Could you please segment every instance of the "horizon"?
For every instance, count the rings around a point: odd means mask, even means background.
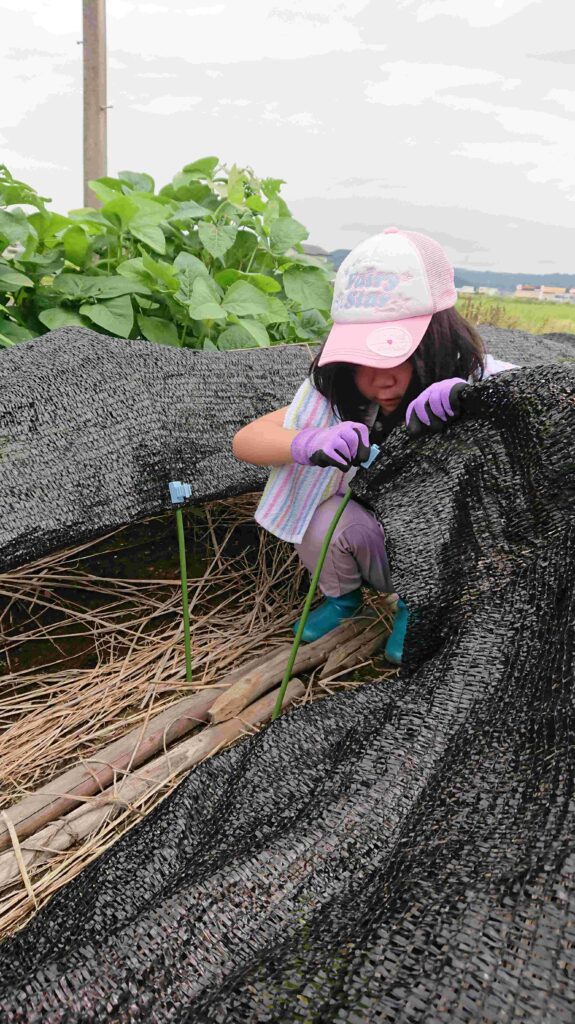
[[[575,287],[575,272],[562,271],[558,270],[550,272],[542,272],[534,271],[527,273],[523,271],[500,271],[495,269],[483,270],[470,267],[459,267],[454,264],[454,271],[463,275],[467,274],[504,275],[515,277],[521,276],[526,278],[531,277],[568,277],[573,278],[573,283]],[[342,252],[350,252],[351,250],[344,247],[340,247],[329,251],[324,249],[329,256]],[[324,248],[315,243],[308,243],[319,248]],[[529,284],[529,280],[525,280],[524,284]]]

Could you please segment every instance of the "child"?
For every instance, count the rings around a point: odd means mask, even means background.
[[[233,454],[242,461],[274,467],[256,511],[256,521],[278,537],[293,543],[303,564],[313,573],[327,529],[357,467],[367,458],[370,443],[378,444],[405,419],[410,434],[443,429],[459,412],[459,391],[469,383],[513,367],[484,354],[481,336],[453,309],[457,300],[453,269],[439,243],[422,234],[390,227],[360,243],[344,260],[336,275],[332,308],[333,327],[291,404],[257,419],[240,430],[233,439]],[[318,584],[326,599],[310,613],[302,639],[310,643],[361,610],[363,583],[383,592],[393,591],[381,525],[361,504],[350,500],[335,530]],[[408,619],[407,606],[400,600],[384,654],[393,664],[400,664]]]

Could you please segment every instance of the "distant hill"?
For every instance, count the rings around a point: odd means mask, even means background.
[[[519,284],[530,284],[536,286],[542,285],[571,288],[575,288],[575,275],[558,273],[550,274],[510,273],[491,271],[480,271],[455,267],[455,287],[458,288],[467,285],[475,287],[494,287],[507,292],[513,293]],[[329,253],[329,258],[333,265],[338,268],[349,251],[345,249],[339,249]]]

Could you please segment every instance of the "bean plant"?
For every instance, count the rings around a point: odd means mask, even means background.
[[[301,243],[309,236],[305,227],[294,218],[280,193],[283,179],[257,178],[251,168],[227,167],[216,157],[206,157],[188,164],[157,192],[151,175],[123,170],[117,178],[105,177],[89,182],[101,206],[72,210],[65,216],[47,208],[51,201],[12,176],[5,164],[0,166],[0,344],[5,348],[62,326],[86,326],[102,334],[207,350],[220,350],[323,339],[329,329],[334,268],[306,254]]]

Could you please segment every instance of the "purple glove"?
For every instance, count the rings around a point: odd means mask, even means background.
[[[461,411],[461,405],[460,394],[467,385],[466,381],[461,378],[455,377],[434,383],[428,387],[414,400],[409,405],[406,412],[406,424],[409,435],[416,436],[427,431],[436,432],[440,431],[449,420],[457,417]]]
[[[304,428],[293,439],[290,448],[293,461],[302,465],[331,466],[346,471],[352,466],[358,466],[368,458],[370,450],[367,425],[350,421],[346,421],[328,428]]]

